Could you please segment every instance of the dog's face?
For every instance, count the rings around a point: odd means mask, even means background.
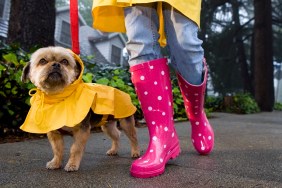
[[[22,77],[22,81],[26,82],[26,81],[30,80],[35,86],[47,94],[55,94],[61,92],[64,88],[72,83],[77,79],[81,72],[81,68],[80,64],[76,62],[72,54],[69,50],[62,47],[48,47],[44,48],[41,48],[34,52],[31,56],[30,62],[26,65],[23,71]]]

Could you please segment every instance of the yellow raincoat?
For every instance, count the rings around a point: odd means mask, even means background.
[[[150,3],[154,2],[158,2],[158,6],[157,10],[159,15],[160,27],[159,34],[160,32],[160,37],[159,41],[162,47],[166,45],[164,29],[164,25],[162,11],[161,6],[162,8],[162,2],[166,2],[178,10],[187,17],[195,22],[200,27],[200,20],[201,0],[164,0],[160,1],[152,0],[93,0],[92,14],[93,18],[93,28],[106,32],[124,32],[126,31],[125,27],[123,7],[128,7],[134,4]]]
[[[62,126],[73,127],[81,122],[87,115],[90,109],[92,109],[94,113],[102,115],[112,115],[116,118],[122,118],[127,117],[135,113],[136,107],[131,103],[131,99],[129,95],[115,88],[98,84],[86,83],[82,82],[82,77],[84,66],[79,56],[73,53],[74,58],[80,63],[82,70],[78,79],[69,86],[65,88],[63,92],[53,95],[47,95],[38,89],[31,90],[30,93],[36,90],[36,94],[32,94],[31,101],[31,107],[23,124],[20,128],[24,131],[32,133],[45,133],[64,127]]]

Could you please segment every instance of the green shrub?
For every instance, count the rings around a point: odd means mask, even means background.
[[[225,112],[242,114],[246,114],[255,113],[260,111],[259,108],[257,104],[253,98],[249,93],[238,93],[231,96],[222,97],[220,96],[216,97],[212,96],[207,96],[205,102],[205,107],[206,113],[209,112]]]
[[[260,111],[260,110],[256,102],[253,98],[249,93],[238,93],[232,97],[232,105],[228,107],[227,107],[226,111],[229,112],[235,113],[244,114],[256,113]]]
[[[223,110],[223,101],[222,97],[208,96],[205,99],[205,109],[207,109],[207,111],[212,112],[219,112]]]
[[[34,86],[30,83],[22,83],[21,78],[22,70],[24,66],[29,59],[29,55],[19,48],[19,46],[15,45],[8,46],[0,43],[0,120],[0,136],[5,136],[11,134],[23,134],[18,128],[23,122],[26,116],[29,109],[29,98],[28,91]]]
[[[184,103],[179,87],[174,85],[173,89],[172,90],[173,94],[173,98],[174,102],[173,103],[174,115],[174,119],[179,120],[187,120],[187,119]]]
[[[278,102],[274,104],[274,110],[282,111],[282,103],[281,103]]]

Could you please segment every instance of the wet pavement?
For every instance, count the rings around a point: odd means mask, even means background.
[[[107,156],[106,152],[112,142],[102,133],[93,133],[88,141],[85,153],[83,157],[79,171],[70,173],[66,172],[62,169],[54,170],[47,170],[45,167],[46,162],[52,158],[52,151],[47,139],[36,140],[21,142],[0,144],[0,188],[17,187],[21,188],[28,187],[58,187],[62,188],[67,187],[120,187],[124,188],[129,187],[159,187],[163,188],[172,187],[210,187],[282,187],[282,111],[275,111],[273,112],[266,112],[247,115],[240,115],[224,113],[214,113],[210,121],[214,128],[215,136],[215,147],[212,153],[207,156],[198,155],[192,146],[190,139],[190,127],[189,122],[180,122],[176,123],[176,127],[180,141],[182,151],[178,158],[168,162],[165,173],[157,177],[146,179],[140,179],[131,177],[129,172],[130,166],[133,160],[130,156],[130,151],[128,139],[122,133],[121,142],[121,147],[118,156]],[[146,128],[138,128],[138,136],[141,150],[143,154],[147,148],[148,138],[148,133]],[[64,160],[64,165],[66,163],[70,146],[72,141],[72,137],[66,136],[65,141],[66,146]]]

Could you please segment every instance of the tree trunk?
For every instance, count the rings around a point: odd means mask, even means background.
[[[9,24],[8,37],[7,41],[9,44],[14,43],[19,43],[23,49],[29,51],[33,47],[37,45],[43,47],[47,46],[54,45],[55,18],[56,13],[55,6],[55,0],[11,0],[11,8]]]
[[[272,43],[273,45],[272,32],[272,15],[271,0],[254,0],[255,17],[254,34],[254,80],[255,94],[255,98],[259,106],[262,111],[272,111],[274,103],[274,95],[273,72],[273,48]]]
[[[242,31],[243,29],[240,23],[239,10],[240,3],[236,0],[234,1],[232,1],[233,17],[234,24],[235,30],[235,35],[236,55],[236,63],[240,66],[240,70],[243,82],[242,84],[243,86],[244,91],[253,94],[253,90],[252,86],[251,77],[249,73],[249,67],[247,63],[247,58],[245,52],[245,48],[242,35]]]

